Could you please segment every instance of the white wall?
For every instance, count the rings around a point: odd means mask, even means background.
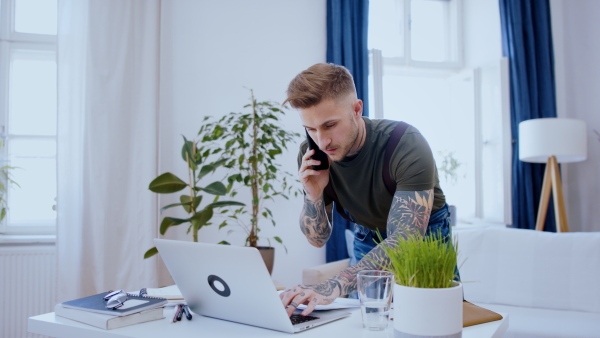
[[[600,11],[600,2],[595,0],[579,0],[575,1],[551,0],[552,22],[555,56],[556,83],[558,116],[585,120],[588,128],[588,159],[582,163],[562,164],[565,200],[567,205],[569,226],[572,231],[600,231],[600,204],[600,185],[598,178],[600,171],[600,141],[593,130],[600,132],[600,65],[600,41],[596,36],[600,29],[600,22],[597,18]]]
[[[218,116],[233,111],[242,111],[242,107],[249,102],[249,88],[253,89],[257,99],[283,102],[288,83],[299,72],[315,63],[325,61],[326,49],[326,0],[261,0],[247,1],[178,0],[162,2],[161,25],[161,56],[160,125],[159,136],[161,161],[157,172],[171,171],[184,176],[185,166],[180,156],[183,134],[189,139],[195,137],[204,115]],[[300,198],[288,200],[282,199],[270,207],[274,213],[277,226],[263,225],[261,235],[279,235],[288,249],[287,255],[282,246],[275,244],[276,254],[273,278],[289,287],[301,282],[301,270],[306,267],[324,263],[324,250],[310,246],[299,229],[298,220],[302,202]],[[215,227],[200,230],[201,241],[215,243],[225,239],[234,244],[243,245],[243,237],[239,234],[228,237],[223,229],[220,233]],[[297,170],[296,159],[297,145],[291,145],[289,151],[280,158],[286,170],[295,174]],[[284,122],[289,129],[302,132],[297,111],[290,110]],[[191,235],[186,235],[181,233],[176,237],[169,231],[169,237],[191,239]],[[167,199],[163,198],[159,203],[165,206]]]

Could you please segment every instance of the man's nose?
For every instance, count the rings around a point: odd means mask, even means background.
[[[326,149],[330,142],[331,141],[327,134],[323,132],[317,132],[315,141],[320,149]]]

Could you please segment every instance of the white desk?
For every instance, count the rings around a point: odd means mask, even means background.
[[[191,321],[185,319],[176,323],[172,323],[174,308],[165,308],[165,319],[109,330],[100,329],[57,316],[53,312],[28,318],[28,331],[32,333],[64,338],[79,337],[91,338],[126,337],[153,338],[220,337],[287,337],[291,334],[195,315]],[[300,334],[302,338],[330,337],[391,338],[395,336],[391,322],[388,330],[380,332],[369,331],[362,328],[360,309],[353,309],[350,317],[346,318],[311,329]],[[508,326],[508,318],[507,314],[501,314],[505,318],[498,321],[465,328],[463,332],[463,338],[469,338],[502,337]]]

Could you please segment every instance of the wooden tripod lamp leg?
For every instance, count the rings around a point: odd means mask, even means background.
[[[543,231],[547,213],[551,191],[554,190],[554,204],[556,223],[556,232],[567,232],[569,231],[563,194],[562,190],[562,186],[558,164],[557,160],[555,156],[551,156],[547,161],[542,188],[536,224],[536,230]]]
[[[544,231],[544,224],[546,219],[547,211],[549,203],[551,190],[552,190],[551,173],[551,161],[549,157],[546,165],[542,187],[542,191],[541,193],[536,224],[536,230],[540,231]]]
[[[557,160],[555,156],[551,156],[550,160],[552,168],[552,187],[554,191],[554,204],[556,223],[556,232],[569,232],[568,224],[564,199],[562,188],[562,184]]]

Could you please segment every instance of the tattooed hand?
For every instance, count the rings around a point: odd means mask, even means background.
[[[289,317],[295,311],[298,305],[303,304],[308,306],[300,313],[305,316],[311,313],[317,305],[324,305],[332,303],[336,298],[340,296],[341,285],[335,279],[329,279],[322,283],[314,285],[297,285],[281,293],[280,297]]]
[[[313,202],[320,200],[324,190],[329,181],[329,169],[319,171],[311,169],[313,165],[319,165],[321,162],[317,160],[313,160],[311,157],[316,151],[308,149],[302,158],[302,162],[299,169],[299,179],[303,186],[307,199]]]

